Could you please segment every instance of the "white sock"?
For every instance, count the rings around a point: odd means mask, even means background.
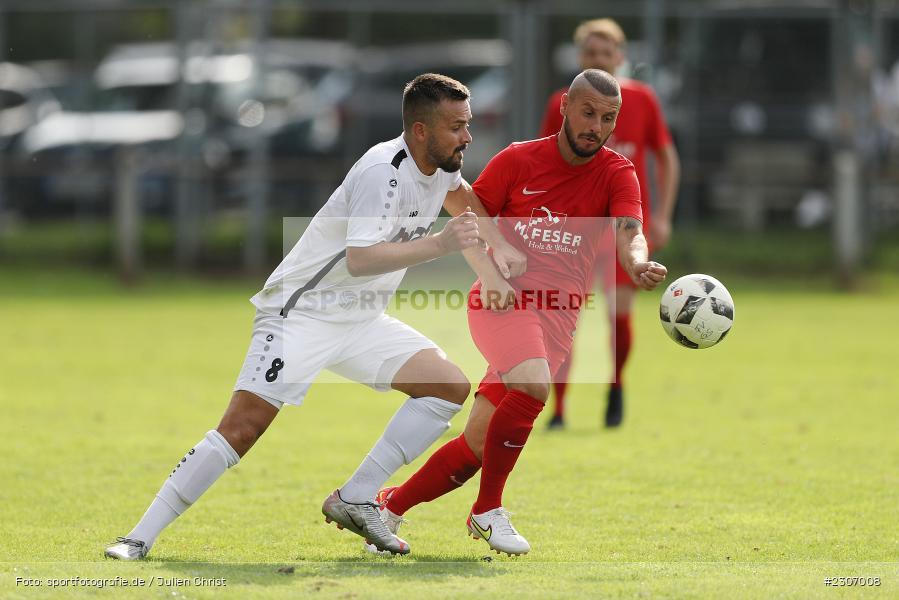
[[[434,397],[408,398],[394,415],[380,438],[355,472],[340,490],[341,497],[347,502],[361,502],[373,500],[379,490],[392,474],[405,464],[409,464],[436,441],[449,427],[449,420],[462,409],[461,405]]]
[[[152,546],[160,532],[191,506],[225,471],[238,463],[239,457],[222,435],[213,429],[193,448],[180,461],[164,483],[150,506],[137,525],[126,537],[143,541],[148,547]]]

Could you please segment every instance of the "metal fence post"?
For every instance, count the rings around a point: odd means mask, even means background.
[[[659,65],[665,38],[665,9],[664,0],[646,0],[644,8],[643,22],[644,38],[647,42],[648,50],[646,59],[651,68],[650,77],[648,83],[654,87],[658,84]]]
[[[833,88],[837,127],[833,157],[834,167],[834,198],[833,244],[838,282],[842,287],[851,288],[855,284],[863,255],[865,230],[863,211],[866,197],[865,174],[878,150],[870,146],[877,124],[866,109],[871,103],[871,65],[864,62],[865,51],[874,53],[872,9],[870,4],[841,0],[831,12],[831,48]]]
[[[250,273],[258,273],[264,269],[266,262],[268,199],[269,189],[269,145],[261,123],[254,128],[249,156],[249,168],[246,188],[247,194],[247,222],[246,241],[244,247],[244,269]],[[253,31],[253,60],[254,64],[253,89],[260,92],[265,84],[266,68],[265,43],[268,38],[271,13],[271,5],[269,0],[260,0],[256,7]]]
[[[851,287],[862,256],[861,213],[861,180],[860,176],[861,168],[859,157],[853,150],[844,149],[837,152],[834,159],[835,175],[835,197],[834,226],[833,230],[839,281],[843,286]]]
[[[700,56],[703,31],[702,14],[697,10],[685,11],[683,18],[686,20],[684,38],[679,45],[678,58],[685,67],[685,85],[681,102],[685,108],[682,128],[683,134],[678,140],[678,148],[682,163],[682,174],[677,211],[680,218],[678,222],[678,239],[683,241],[683,253],[685,261],[690,265],[696,261],[696,246],[694,240],[700,221],[698,196],[703,175],[699,152],[699,135],[701,124],[699,109],[701,83],[699,73]]]
[[[173,167],[176,182],[174,204],[175,264],[180,269],[189,269],[195,265],[199,249],[198,231],[196,215],[198,199],[195,168],[199,164],[196,159],[198,152],[196,138],[197,134],[189,124],[191,117],[192,92],[185,77],[185,72],[190,55],[188,45],[195,30],[194,24],[198,7],[192,3],[184,2],[173,6],[170,14],[175,26],[179,72],[176,107],[184,123],[184,127],[177,142],[177,162]]]
[[[140,240],[141,234],[141,215],[138,185],[139,168],[137,151],[133,147],[127,146],[119,150],[116,156],[114,196],[115,250],[116,262],[120,276],[125,283],[135,283],[140,276],[141,266]]]
[[[356,153],[357,149],[365,147],[368,138],[368,124],[367,119],[360,117],[354,103],[350,103],[351,109],[346,129],[345,138],[342,143],[342,154],[343,166],[348,169],[357,159]],[[361,8],[351,12],[347,15],[348,23],[348,40],[356,50],[361,51],[371,44],[372,13],[366,8]],[[365,75],[355,63],[352,68],[359,71],[360,78]]]
[[[513,140],[531,139],[535,136],[540,122],[540,113],[538,80],[537,69],[543,58],[539,53],[542,46],[539,42],[541,37],[538,15],[539,9],[532,0],[522,0],[513,4],[506,19],[505,36],[510,41],[514,58],[511,67],[511,90],[512,105],[510,109],[512,117],[510,134]]]
[[[6,215],[5,180],[6,182],[5,172],[6,152],[4,148],[0,154],[0,236],[3,236],[6,230]],[[0,8],[0,64],[6,60],[6,40],[5,36],[6,30],[6,20],[5,13],[1,5]]]

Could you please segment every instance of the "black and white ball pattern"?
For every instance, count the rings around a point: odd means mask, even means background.
[[[675,342],[692,349],[701,349],[710,347],[723,340],[732,327],[734,318],[734,302],[729,292],[721,282],[710,276],[702,274],[689,274],[678,279],[668,286],[662,297],[660,307],[660,320],[665,331]]]

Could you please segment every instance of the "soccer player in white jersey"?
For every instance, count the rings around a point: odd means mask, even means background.
[[[469,92],[463,84],[442,75],[424,74],[407,84],[403,96],[403,135],[373,147],[356,163],[299,240],[252,301],[257,310],[249,349],[230,402],[217,428],[208,432],[177,464],[136,526],[104,551],[107,557],[128,560],[144,558],[162,530],[192,505],[229,468],[237,464],[272,422],[284,404],[300,405],[315,376],[324,368],[382,391],[395,389],[409,395],[354,474],[325,500],[322,509],[326,519],[358,534],[381,551],[408,554],[409,545],[386,528],[379,515],[374,495],[396,470],[412,461],[440,437],[469,394],[470,384],[463,374],[429,338],[383,312],[408,267],[462,250],[477,271],[471,252],[483,252],[483,240],[493,247],[494,262],[507,277],[523,271],[525,257],[507,244],[491,221],[468,211],[450,220],[440,233],[429,235],[443,203],[478,202],[460,173],[464,151],[471,142]]]

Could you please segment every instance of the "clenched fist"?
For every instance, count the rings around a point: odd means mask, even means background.
[[[654,261],[636,263],[633,268],[632,278],[635,284],[642,289],[649,291],[653,289],[667,277],[667,268],[663,265]]]
[[[466,211],[455,217],[451,218],[441,232],[436,235],[437,241],[446,253],[460,251],[479,244],[479,234],[477,220],[477,215],[467,207]]]

